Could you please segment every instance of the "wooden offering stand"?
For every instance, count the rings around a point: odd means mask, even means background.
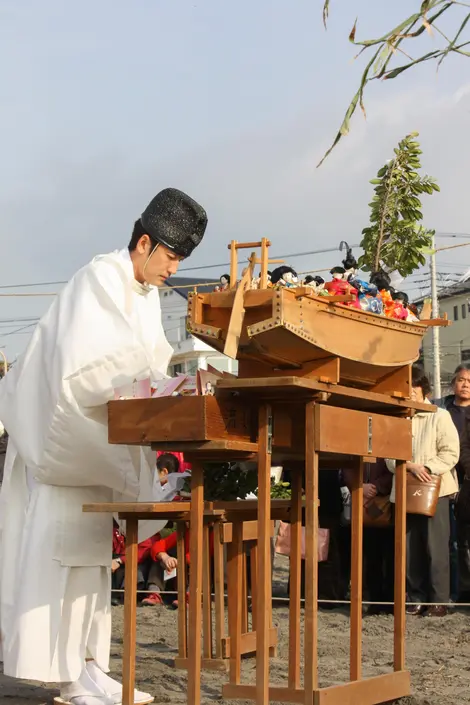
[[[203,502],[203,462],[258,458],[258,501],[237,501],[227,518],[233,525],[229,567],[231,624],[230,633],[230,682],[222,688],[224,697],[253,700],[263,705],[272,700],[338,705],[345,703],[373,704],[391,700],[410,694],[410,677],[404,666],[405,594],[405,459],[411,457],[411,421],[404,416],[430,406],[331,384],[325,393],[325,382],[287,377],[280,379],[229,379],[221,381],[216,397],[179,397],[109,402],[109,441],[130,444],[150,444],[161,450],[181,450],[192,464],[191,502],[166,505],[90,505],[89,511],[118,511],[127,521],[129,564],[136,560],[137,520],[166,516],[186,520],[189,515],[191,580],[189,603],[188,704],[200,704],[201,642],[204,524],[227,511]],[[355,457],[356,473],[352,508],[351,645],[350,682],[340,686],[318,687],[317,625],[318,467],[319,458],[331,459],[333,454],[349,463]],[[362,468],[365,457],[393,457],[398,459],[396,475],[396,555],[394,672],[366,680],[361,679],[362,566]],[[290,570],[289,678],[286,687],[269,686],[269,652],[271,645],[271,567],[270,542],[273,513],[270,492],[270,470],[274,453],[276,463],[291,459],[305,459],[306,566],[304,684],[300,683],[300,621],[301,513],[302,479],[300,471],[293,475],[290,514],[292,540]],[[243,553],[243,521],[258,519],[257,595],[254,606],[256,625],[256,685],[241,684]],[[134,679],[135,639],[135,603],[130,597],[135,576],[130,569],[127,578],[123,705],[131,705]]]
[[[189,705],[200,705],[201,665],[201,628],[205,522],[218,520],[224,510],[233,527],[228,567],[230,628],[230,680],[223,688],[223,697],[255,701],[259,705],[275,701],[323,705],[373,705],[397,699],[410,694],[410,674],[405,669],[405,601],[406,461],[412,457],[410,416],[417,410],[434,411],[434,407],[410,401],[411,363],[418,358],[422,338],[429,325],[447,325],[447,320],[405,323],[344,306],[344,298],[314,296],[303,288],[267,289],[268,240],[258,243],[230,244],[232,259],[230,290],[208,294],[193,294],[189,303],[188,326],[191,333],[239,361],[239,378],[220,380],[214,397],[174,397],[109,402],[109,442],[150,446],[159,450],[181,451],[192,465],[191,500],[184,510],[190,524],[190,577],[188,643],[192,645],[187,655]],[[355,476],[352,497],[352,533],[350,680],[344,684],[320,687],[318,675],[318,610],[317,599],[318,551],[318,462],[329,464],[333,458],[337,467],[355,465]],[[394,671],[368,679],[362,679],[362,587],[363,463],[376,457],[396,458]],[[288,678],[285,686],[269,686],[269,664],[271,640],[271,523],[275,513],[270,495],[270,471],[272,463],[278,464],[301,459],[306,475],[303,489],[301,470],[293,471],[290,507],[291,537]],[[136,577],[137,520],[179,512],[176,505],[132,505],[89,505],[88,511],[118,511],[128,522],[128,573],[126,577],[123,705],[132,705],[135,655],[135,604],[131,596]],[[203,463],[258,459],[258,502],[235,502],[229,512],[215,504],[205,507]],[[257,520],[257,587],[254,611],[256,626],[256,684],[241,683],[243,558],[243,521]],[[305,549],[304,680],[300,679],[302,489],[305,493]],[[238,286],[236,280],[238,249],[261,246],[261,260],[253,254]],[[259,289],[252,289],[254,265],[261,263]]]

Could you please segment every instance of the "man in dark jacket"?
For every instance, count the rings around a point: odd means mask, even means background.
[[[459,602],[470,602],[470,525],[461,516],[455,517],[455,504],[451,501],[451,594],[456,595]],[[462,485],[465,474],[463,458],[464,432],[467,421],[470,417],[470,364],[461,364],[456,368],[451,384],[453,393],[432,402],[436,405],[449,411],[459,434],[461,446],[461,452],[459,462],[456,467],[460,487]],[[455,544],[457,548],[458,559],[455,555]],[[466,473],[470,478],[470,466]]]

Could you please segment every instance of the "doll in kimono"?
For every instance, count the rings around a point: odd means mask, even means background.
[[[352,252],[352,248],[348,244],[347,242],[343,241],[340,244],[340,251],[346,248],[346,255],[342,262],[343,267],[345,271],[343,277],[347,281],[356,276],[358,269],[358,263]]]
[[[328,293],[325,288],[325,280],[320,276],[314,276],[308,275],[304,281],[304,286],[305,286],[313,290],[311,292],[317,296],[328,296]]]
[[[385,272],[381,270],[373,273],[370,278],[370,282],[376,286],[380,294],[383,304],[383,311],[386,317],[392,318],[396,318],[395,311],[396,306],[393,297],[393,289],[391,286],[390,276]]]
[[[273,270],[271,277],[271,281],[272,285],[276,288],[293,288],[298,287],[299,283],[297,272],[292,268],[288,266],[284,265]]]
[[[418,320],[416,316],[409,310],[409,301],[408,296],[405,292],[397,291],[392,293],[392,296],[394,304],[394,313],[393,318],[399,320],[403,320],[412,322],[416,322]]]
[[[373,284],[360,279],[356,275],[349,278],[349,283],[357,290],[357,302],[360,309],[364,311],[381,315],[383,314],[383,302],[377,287]]]
[[[215,287],[214,291],[217,292],[225,291],[229,289],[230,281],[230,275],[226,274],[223,274],[219,279],[219,284]]]
[[[346,302],[346,305],[357,308],[360,308],[358,297],[358,291],[350,282],[345,279],[346,271],[344,267],[336,266],[330,272],[332,279],[331,281],[324,284],[324,288],[329,296],[337,296],[352,295],[354,296],[354,300],[350,302]]]
[[[337,266],[330,269],[330,274],[332,278],[331,281],[325,283],[324,287],[330,296],[338,296],[347,294],[351,293],[351,288],[352,288],[344,278],[345,272],[344,267]]]
[[[408,302],[407,304],[408,318],[408,322],[419,322],[420,320],[420,312],[416,304]]]

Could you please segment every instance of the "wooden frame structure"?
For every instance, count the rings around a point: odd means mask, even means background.
[[[229,681],[223,688],[223,697],[255,701],[259,705],[275,700],[314,705],[377,704],[410,694],[410,676],[404,662],[405,606],[405,460],[411,456],[411,421],[408,417],[418,408],[433,411],[433,407],[390,396],[331,385],[325,394],[325,383],[299,379],[222,379],[217,397],[187,397],[109,402],[109,441],[150,445],[161,450],[181,450],[192,464],[191,501],[171,505],[173,517],[181,504],[190,522],[191,588],[189,592],[188,638],[192,646],[187,658],[188,674],[188,704],[200,705],[201,663],[204,653],[200,640],[203,611],[204,525],[222,513],[233,523],[229,568],[231,589],[230,666]],[[341,685],[319,688],[317,642],[318,616],[317,598],[318,494],[318,458],[332,459],[355,459],[356,472],[352,504],[352,569],[350,682]],[[361,669],[362,579],[362,463],[373,457],[397,458],[396,495],[394,672],[363,680]],[[302,473],[294,473],[290,505],[291,538],[288,683],[283,687],[269,685],[269,663],[271,643],[271,522],[274,516],[270,494],[270,470],[274,453],[276,464],[284,459],[305,459],[305,525],[306,529],[304,683],[300,682],[300,557]],[[258,458],[258,502],[237,501],[230,512],[203,503],[203,462]],[[257,591],[254,609],[256,628],[256,685],[241,683],[241,668],[243,621],[242,601],[243,579],[243,521],[258,520],[257,553]],[[135,610],[126,595],[123,705],[132,705],[135,649]],[[130,564],[137,554],[131,539],[138,534],[130,528],[138,519],[162,514],[168,507],[132,505],[88,506],[89,511],[117,511],[128,521]],[[132,590],[133,573],[130,569],[126,587]],[[251,409],[252,417],[239,416],[242,409]]]
[[[239,533],[233,523],[224,522],[221,518],[211,526],[204,524],[203,554],[202,617],[203,652],[201,669],[227,671],[229,667],[231,636],[237,624],[233,609],[229,609],[229,633],[227,634],[225,625],[224,548],[227,548],[228,564],[232,565],[231,557],[233,538],[238,539]],[[184,533],[182,525],[178,525],[178,596],[179,611],[178,616],[178,656],[174,662],[176,668],[188,669],[188,612],[186,602],[186,592],[189,588],[184,560]],[[248,552],[244,546],[244,560],[242,564],[241,649],[242,656],[256,653],[256,619],[254,614],[250,630],[248,615],[249,610],[247,568]],[[249,550],[251,562],[251,599],[256,602],[257,580],[257,522],[253,520],[242,523],[241,539],[244,545],[253,544]],[[227,581],[228,604],[233,606],[237,588],[229,573]],[[214,553],[212,562],[209,547],[209,531],[214,533]],[[274,629],[271,634],[271,648],[273,656],[277,642],[277,634]],[[212,611],[212,603],[211,584],[212,568],[214,580],[214,615]],[[271,535],[274,536],[274,522],[271,522]]]
[[[198,338],[239,361],[239,379],[220,379],[215,397],[178,397],[109,402],[109,443],[149,445],[158,450],[182,451],[192,466],[191,499],[185,509],[190,525],[190,579],[188,623],[184,594],[179,617],[180,645],[188,671],[188,704],[200,705],[201,659],[211,660],[210,581],[207,559],[209,522],[232,522],[232,537],[228,554],[230,655],[229,681],[223,688],[223,696],[267,705],[271,700],[312,705],[376,705],[410,694],[410,675],[404,667],[405,599],[406,460],[412,457],[410,416],[418,409],[433,412],[433,406],[410,402],[411,365],[418,357],[422,338],[429,325],[449,325],[447,320],[398,321],[342,305],[350,302],[349,296],[319,297],[304,287],[277,289],[268,288],[269,241],[264,237],[261,242],[231,244],[230,288],[226,291],[190,295],[188,309],[188,329]],[[318,626],[318,471],[320,461],[346,460],[356,468],[352,496],[352,547],[350,669],[349,682],[324,688],[319,686],[317,638]],[[368,679],[362,679],[362,590],[363,462],[377,457],[396,458],[394,671]],[[271,614],[271,522],[276,513],[270,495],[270,471],[274,454],[276,464],[293,459],[304,461],[305,487],[298,466],[293,475],[290,509],[291,535],[288,678],[285,687],[269,685],[269,660],[273,642]],[[137,520],[179,512],[175,505],[89,505],[88,511],[118,511],[128,522],[128,565],[126,576],[123,705],[132,705],[135,651],[135,602],[132,598],[136,576]],[[239,501],[232,506],[204,505],[204,462],[258,459],[258,502]],[[241,683],[241,659],[247,634],[243,602],[244,579],[243,521],[257,520],[256,593],[253,608],[257,635],[248,637],[256,653],[256,684]],[[300,622],[302,498],[305,489],[305,597],[304,682],[300,681]],[[261,247],[259,260],[254,251],[238,283],[238,250]],[[255,264],[261,264],[260,280],[253,289]],[[206,638],[201,647],[202,616]],[[183,648],[187,632],[191,649]]]

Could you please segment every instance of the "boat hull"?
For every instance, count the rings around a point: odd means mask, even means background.
[[[295,369],[308,376],[318,376],[328,362],[330,371],[339,362],[339,368],[332,381],[368,387],[376,385],[378,381],[395,370],[409,366],[418,359],[423,336],[428,328],[424,324],[399,321],[369,313],[341,304],[329,302],[326,297],[298,296],[295,289],[248,291],[244,293],[241,314],[243,319],[239,334],[236,357],[240,362],[240,371],[245,376],[252,374],[255,366],[258,375],[265,368],[266,374],[276,374]],[[191,333],[223,353],[235,301],[235,291],[209,294],[193,294],[189,301],[188,328]]]

